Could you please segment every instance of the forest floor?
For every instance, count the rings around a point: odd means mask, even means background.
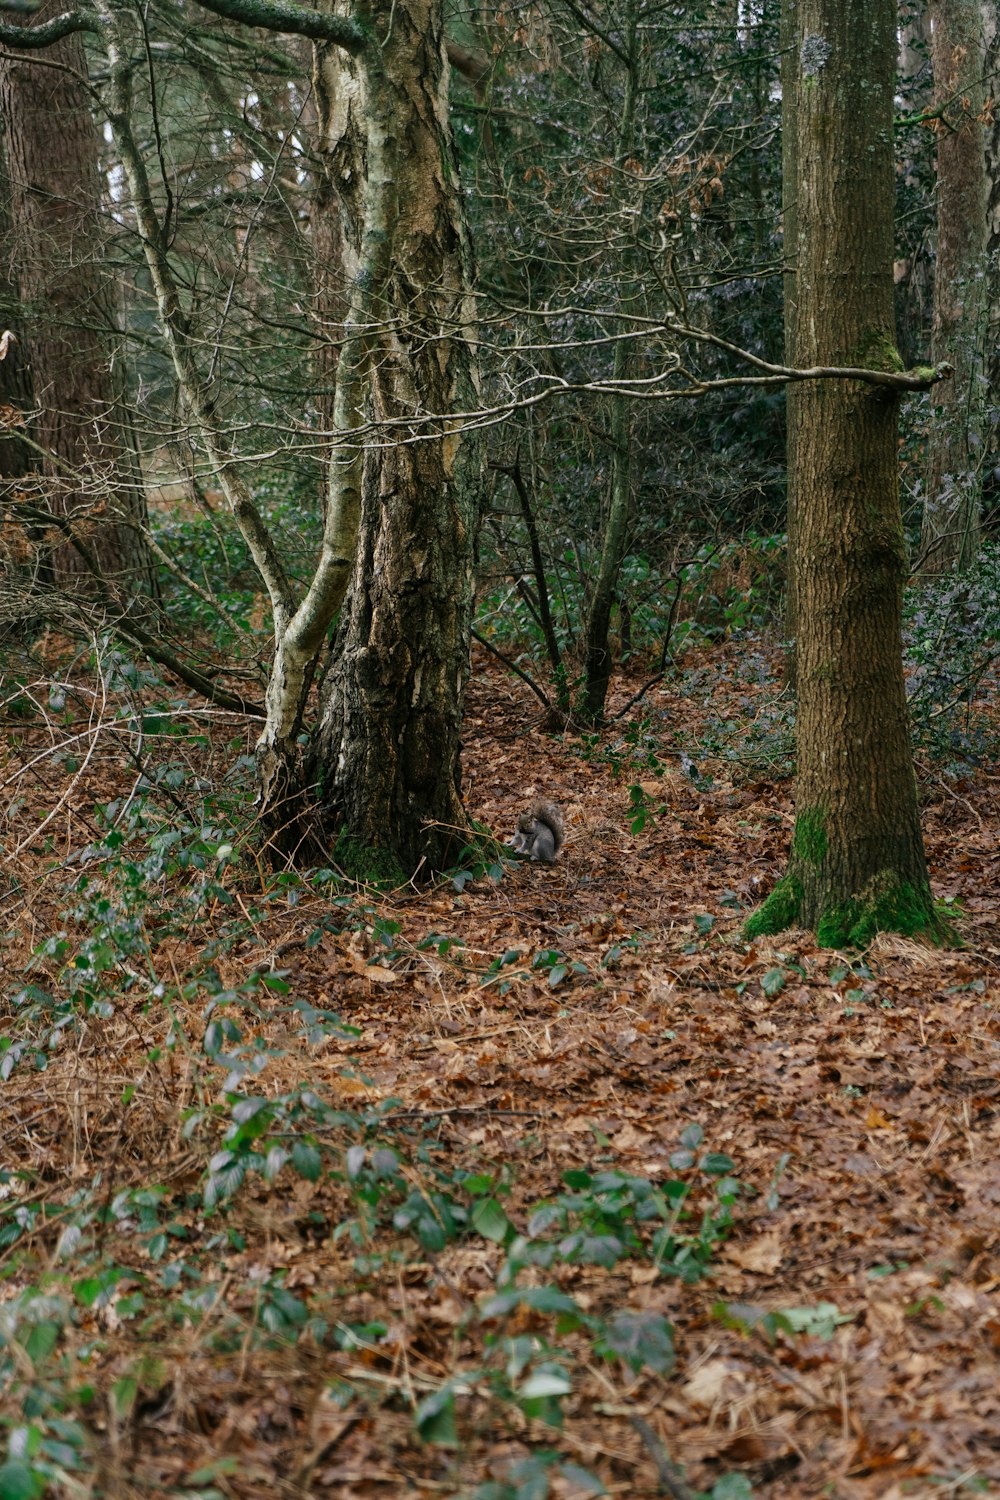
[[[0,1227],[20,1207],[20,1233],[0,1237],[0,1361],[15,1305],[22,1320],[16,1361],[0,1368],[0,1420],[78,1446],[79,1495],[394,1498],[502,1495],[582,1497],[593,1474],[612,1496],[829,1496],[847,1500],[1000,1492],[1000,776],[990,767],[959,784],[925,768],[925,833],[935,895],[961,903],[964,949],[942,952],[883,936],[863,955],[822,951],[802,932],[747,946],[740,924],[782,871],[792,825],[792,785],[780,763],[780,686],[767,653],[731,643],[692,658],[600,738],[547,737],[530,693],[484,658],[476,662],[465,733],[466,806],[503,838],[534,794],[562,803],[570,837],[554,867],[511,863],[501,876],[367,897],[348,911],[308,886],[266,903],[255,897],[253,865],[233,864],[186,922],[144,907],[142,955],[108,960],[118,983],[46,1041],[52,1016],[8,997],[26,979],[57,1000],[82,918],[66,914],[82,848],[98,836],[92,809],[135,783],[111,739],[81,772],[30,760],[44,745],[28,731],[5,755],[18,792],[4,835],[11,850],[71,791],[45,838],[23,848],[4,902],[8,996],[0,1004],[0,1031],[16,1041],[33,1025],[32,1045],[0,1087]],[[718,1212],[692,1129],[741,1184],[728,1234],[721,1219],[705,1275],[689,1284],[637,1252],[609,1266],[563,1262],[522,1272],[522,1283],[555,1287],[594,1321],[630,1309],[637,1331],[672,1324],[675,1355],[634,1370],[529,1299],[483,1318],[515,1226],[591,1172],[690,1183],[694,1225]],[[207,1209],[203,1193],[237,1094],[286,1101],[305,1085],[336,1108],[310,1136],[339,1170],[249,1172],[223,1204]],[[422,1245],[396,1213],[408,1193],[440,1220],[462,1196],[463,1172],[492,1205],[472,1231]],[[66,1301],[55,1336],[33,1343],[23,1331],[28,1288]],[[188,978],[208,956],[227,991],[212,1001]],[[393,1141],[405,1180],[381,1178],[372,1148]],[[283,972],[287,994],[240,989],[269,965]],[[336,1012],[350,1032],[309,1025],[303,1005]],[[31,952],[61,929],[71,942],[29,970]],[[210,1016],[232,1022],[208,1057],[201,1046]],[[521,1356],[540,1376],[517,1397]],[[300,1117],[269,1115],[273,1140]],[[621,682],[612,712],[640,685]],[[209,753],[225,759],[231,725]],[[218,939],[243,913],[240,939]]]

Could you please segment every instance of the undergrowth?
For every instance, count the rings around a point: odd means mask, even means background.
[[[65,873],[61,923],[38,944],[25,981],[7,990],[0,1041],[0,1087],[35,1072],[42,1094],[64,1055],[96,1058],[132,1031],[142,1037],[117,1086],[118,1140],[138,1144],[152,1114],[157,1136],[123,1155],[108,1143],[90,1156],[90,1174],[59,1182],[25,1161],[0,1170],[0,1423],[7,1435],[0,1495],[40,1497],[98,1481],[107,1461],[108,1425],[126,1432],[146,1408],[169,1399],[176,1359],[227,1359],[276,1348],[327,1351],[329,1396],[340,1406],[377,1404],[393,1366],[390,1288],[402,1269],[422,1259],[449,1279],[449,1261],[471,1243],[489,1247],[492,1288],[462,1313],[463,1353],[450,1373],[415,1397],[412,1418],[419,1438],[449,1454],[484,1423],[511,1411],[546,1439],[503,1480],[483,1482],[478,1497],[543,1495],[559,1474],[600,1494],[600,1482],[559,1449],[559,1434],[581,1370],[598,1361],[623,1399],[638,1372],[669,1380],[677,1360],[673,1327],[661,1310],[629,1301],[625,1264],[645,1265],[650,1276],[692,1286],[707,1276],[744,1193],[733,1158],[708,1148],[699,1125],[684,1129],[663,1181],[584,1164],[564,1172],[559,1188],[535,1207],[511,1205],[521,1171],[516,1143],[506,1159],[470,1166],[441,1145],[435,1111],[414,1122],[397,1099],[359,1108],[318,1078],[287,1085],[289,1051],[307,1075],[331,1044],[350,1050],[357,1035],[335,1012],[298,996],[280,970],[254,971],[233,983],[233,958],[271,913],[311,900],[318,914],[306,944],[356,936],[372,964],[410,958],[398,927],[325,872],[262,877],[241,852],[227,808],[187,771],[145,780],[126,803],[111,801],[93,810],[94,840]],[[370,1311],[359,1321],[344,1285],[304,1285],[255,1245],[254,1220],[270,1201],[279,1213],[295,1202],[299,1236],[335,1260]],[[551,949],[531,964],[554,984],[585,971]],[[579,1300],[573,1286],[584,1266],[607,1277],[603,1294]],[[362,1067],[348,1057],[337,1071],[349,1090],[363,1079]],[[220,1494],[207,1473],[198,1494]],[[453,944],[432,934],[439,957]]]

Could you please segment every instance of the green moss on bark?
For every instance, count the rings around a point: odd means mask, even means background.
[[[859,948],[867,946],[879,931],[892,932],[919,938],[936,945],[957,945],[960,941],[951,923],[937,911],[929,891],[922,891],[909,882],[900,882],[890,871],[872,879],[861,894],[841,903],[832,903],[823,910],[816,927],[817,944],[829,948]],[[789,873],[776,885],[768,898],[745,922],[742,935],[748,940],[777,934],[801,923],[802,889],[800,879]],[[805,827],[800,830],[801,816],[796,825],[794,856],[800,861],[811,858],[821,859],[826,850],[826,835],[821,816],[805,815]]]
[[[747,939],[777,934],[795,925],[801,904],[802,888],[796,877],[787,875],[778,882],[766,900],[750,917],[744,925],[743,932]]]
[[[387,849],[368,846],[349,834],[346,827],[341,829],[333,850],[333,860],[348,879],[359,884],[372,885],[390,889],[405,884],[407,878],[396,855]]]
[[[905,367],[891,332],[873,327],[858,345],[856,364],[860,367],[879,369],[899,373],[904,372]]]
[[[828,846],[828,839],[825,814],[820,807],[804,809],[797,815],[792,840],[792,857],[818,867],[826,856]]]
[[[943,945],[956,940],[954,930],[936,914],[930,892],[922,892],[908,882],[900,882],[888,873],[872,880],[861,895],[843,903],[832,905],[824,911],[817,925],[817,942],[824,947],[864,947],[881,931],[922,938],[933,943]]]

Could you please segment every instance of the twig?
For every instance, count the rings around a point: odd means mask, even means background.
[[[551,704],[544,692],[524,670],[519,667],[516,663],[501,652],[477,631],[473,628],[471,632],[472,637],[495,656],[527,685],[546,709],[551,708]]]
[[[661,1487],[665,1490],[676,1500],[696,1500],[695,1492],[687,1485],[677,1467],[670,1458],[661,1440],[646,1421],[638,1416],[630,1416],[630,1423],[637,1432],[648,1450],[658,1471]]]
[[[453,1106],[427,1110],[419,1109],[412,1109],[396,1111],[381,1117],[380,1123],[393,1122],[408,1119],[433,1119],[438,1117],[487,1114],[497,1118],[538,1118],[542,1112],[537,1110],[494,1109],[488,1103],[480,1106]]]

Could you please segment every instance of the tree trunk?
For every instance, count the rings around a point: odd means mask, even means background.
[[[994,101],[991,120],[986,136],[988,200],[987,209],[987,351],[987,397],[989,412],[987,431],[988,450],[983,500],[987,509],[995,509],[1000,503],[1000,76],[1000,17],[994,0],[982,0],[982,13],[985,41],[985,76],[991,81],[988,86]]]
[[[102,587],[116,583],[131,595],[148,567],[146,548],[136,523],[145,514],[111,362],[115,326],[113,293],[102,267],[101,203],[97,134],[86,85],[87,67],[81,35],[74,33],[39,54],[0,52],[0,105],[5,131],[17,271],[37,418],[30,434],[42,450],[42,505],[54,515],[73,520],[73,532],[101,573]],[[52,581],[82,585],[91,568],[64,533],[48,563]],[[40,23],[60,12],[58,2],[47,0],[30,19]]]
[[[20,581],[22,589],[5,588],[0,597],[0,640],[18,637],[27,624],[22,606],[23,598],[33,587],[40,553],[38,528],[19,520],[14,506],[25,488],[23,481],[34,468],[34,456],[23,434],[32,403],[31,385],[24,355],[24,335],[18,290],[10,278],[13,246],[10,219],[10,195],[5,162],[0,155],[0,516],[0,578]]]
[[[600,724],[603,720],[612,664],[609,637],[612,610],[617,596],[618,581],[625,552],[633,479],[633,464],[629,398],[617,391],[611,398],[610,421],[611,467],[608,513],[602,540],[600,563],[586,619],[584,667],[585,685],[580,708],[585,723]],[[615,149],[619,165],[634,153],[636,134],[636,109],[640,78],[640,60],[638,44],[638,5],[631,4],[622,31],[627,61],[621,121]],[[623,320],[613,359],[613,378],[617,385],[623,385],[631,376],[634,357],[627,321]],[[627,263],[622,272],[623,281],[633,269]]]
[[[947,359],[955,368],[954,378],[937,385],[931,395],[933,415],[929,435],[925,502],[921,538],[922,568],[929,573],[968,567],[978,551],[984,451],[985,398],[983,372],[986,313],[987,186],[984,127],[983,40],[979,0],[931,0],[931,48],[936,105],[945,109],[937,134],[937,248],[934,282],[932,360],[936,364]]]
[[[853,382],[816,382],[801,385],[794,406],[797,489],[810,500],[798,508],[796,558],[798,613],[798,750],[795,827],[788,873],[747,926],[747,935],[778,931],[797,922],[815,928],[822,944],[863,943],[878,929],[936,932],[920,828],[901,657],[901,602],[906,563],[897,478],[897,393]],[[805,365],[849,365],[886,369],[901,367],[894,343],[892,278],[894,173],[892,127],[896,42],[894,0],[799,0],[795,55],[797,68],[798,356]]]
[[[428,420],[430,415],[474,410],[478,402],[470,284],[470,257],[447,118],[447,81],[441,0],[396,0],[390,20],[377,22],[378,64],[369,50],[355,63],[329,48],[321,60],[330,107],[318,111],[327,122],[327,149],[343,158],[341,207],[347,237],[357,247],[362,229],[356,193],[364,188],[360,151],[370,148],[370,121],[383,120],[384,169],[394,189],[387,225],[392,251],[368,366],[370,409],[378,430],[366,450],[356,560],[339,627],[335,664],[325,684],[313,769],[320,797],[335,825],[357,844],[390,850],[407,874],[420,867],[437,870],[454,861],[468,836],[460,785],[460,735],[468,659],[480,476],[479,443],[458,419]]]
[[[797,188],[797,0],[782,0],[780,20],[781,76],[782,104],[781,115],[784,343],[785,366],[794,367],[797,359],[796,329],[797,315],[797,270],[796,265],[798,237]],[[785,386],[786,440],[786,585],[784,619],[786,680],[794,692],[796,682],[797,604],[795,574],[797,487],[796,465],[797,401],[798,391],[794,382]]]
[[[11,216],[11,196],[5,150],[0,153],[0,337],[10,334],[0,356],[0,489],[5,509],[11,497],[11,481],[20,480],[32,471],[33,455],[24,435],[24,423],[32,406],[31,384],[25,357],[25,333],[19,299],[19,290],[12,272],[15,261],[15,242]],[[5,522],[10,520],[10,514],[5,512]]]

